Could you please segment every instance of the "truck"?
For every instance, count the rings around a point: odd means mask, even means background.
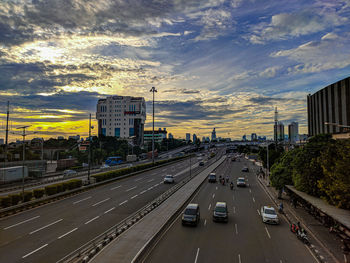
[[[16,167],[12,167],[0,168],[0,184],[3,184],[11,182],[18,181],[22,180],[23,176],[22,177],[23,171],[23,166],[14,166]],[[24,178],[28,178],[28,167],[26,166],[24,166]]]
[[[137,160],[137,156],[135,155],[127,155],[126,160],[128,162],[133,162]]]

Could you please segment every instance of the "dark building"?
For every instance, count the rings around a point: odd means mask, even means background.
[[[350,77],[348,77],[324,88],[312,95],[308,94],[307,98],[308,118],[308,134],[311,136],[330,133],[330,134],[346,132],[346,128],[341,126],[350,126]]]

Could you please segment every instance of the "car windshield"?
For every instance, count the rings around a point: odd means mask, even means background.
[[[187,208],[184,213],[184,214],[189,215],[196,215],[196,209],[191,208]]]
[[[169,175],[164,178],[171,178],[173,177]]]
[[[272,209],[265,209],[265,214],[275,215],[276,214],[274,210]]]
[[[215,210],[216,212],[225,213],[226,212],[226,208],[224,207],[218,206],[220,207],[216,207]]]
[[[239,182],[243,182],[246,181],[242,178],[239,178],[238,180]]]

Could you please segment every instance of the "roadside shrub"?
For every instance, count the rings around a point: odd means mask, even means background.
[[[25,190],[24,195],[23,201],[26,202],[30,201],[33,197],[33,192],[31,191],[26,191]],[[22,198],[22,192],[21,194],[21,200]]]
[[[21,199],[22,199],[20,194],[12,194],[7,197],[10,197],[11,201],[11,205],[17,205]]]
[[[66,189],[63,183],[57,183],[59,184],[55,184],[57,191],[57,193],[64,192]]]
[[[11,198],[12,199],[10,196],[3,196],[5,197],[1,197],[0,200],[0,205],[5,208],[11,206],[12,202]]]
[[[46,195],[51,196],[49,195],[53,195],[57,193],[57,186],[55,185],[49,185],[45,187],[45,191]]]
[[[73,179],[71,180],[70,180],[66,182],[65,182],[67,189],[71,190],[74,189],[78,188],[82,186],[82,180],[78,179]]]
[[[35,198],[38,199],[44,196],[45,193],[45,189],[41,188],[37,189],[34,189],[33,192]]]

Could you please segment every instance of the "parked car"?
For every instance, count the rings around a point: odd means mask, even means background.
[[[196,225],[199,223],[200,219],[200,212],[199,205],[197,204],[190,203],[186,208],[183,213],[182,218],[182,225],[190,224],[191,225]]]
[[[208,178],[208,182],[211,183],[216,183],[217,179],[216,178],[216,173],[210,173]]]
[[[261,213],[262,219],[264,223],[279,224],[279,219],[277,214],[274,208],[270,206],[262,206],[261,209]]]
[[[175,182],[174,177],[173,175],[166,175],[164,178],[164,184],[169,183],[174,183]]]
[[[237,180],[237,186],[240,187],[246,187],[246,185],[245,178],[243,177],[239,177]]]
[[[64,170],[63,174],[65,178],[66,177],[77,175],[77,172],[74,170]]]
[[[219,221],[228,222],[228,211],[226,202],[217,202],[214,209],[213,214],[213,221],[215,222]]]

